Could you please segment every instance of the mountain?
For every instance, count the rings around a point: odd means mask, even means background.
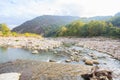
[[[101,20],[105,21],[110,19],[112,16],[97,16],[88,18],[90,20]]]
[[[42,34],[46,36],[49,36],[54,33],[54,31],[58,29],[60,26],[68,24],[75,20],[78,20],[79,18],[80,17],[70,16],[58,16],[46,15],[42,15],[44,16],[40,16],[33,19],[25,22],[19,26],[15,27],[12,31],[20,33],[24,33],[28,32],[33,33]]]
[[[119,27],[120,29],[120,12],[119,12],[113,16],[109,21],[110,22],[114,25],[113,26]]]

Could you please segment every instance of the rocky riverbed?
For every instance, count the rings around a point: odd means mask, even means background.
[[[120,39],[116,39],[104,38],[98,37],[100,38],[44,38],[40,39],[38,38],[22,37],[0,37],[0,46],[6,46],[20,48],[25,48],[35,50],[52,50],[54,48],[59,47],[64,43],[72,43],[78,46],[80,46],[86,48],[92,49],[105,53],[112,55],[113,57],[119,59],[120,61]],[[34,52],[37,53],[37,51]]]
[[[19,60],[11,62],[4,63],[0,64],[0,73],[9,72],[15,72],[22,73],[21,80],[50,80],[48,79],[57,80],[55,79],[62,80],[82,80],[82,78],[80,76],[81,74],[90,72],[91,67],[97,65],[102,68],[107,69],[109,68],[113,72],[115,76],[115,80],[119,80],[120,76],[120,72],[119,68],[120,68],[119,64],[120,56],[120,41],[119,39],[101,38],[102,37],[96,38],[43,38],[43,39],[23,37],[0,37],[0,46],[9,47],[20,48],[24,48],[29,50],[36,55],[37,54],[42,51],[48,52],[52,52],[53,54],[53,55],[66,57],[60,61],[53,59],[49,59],[46,64],[46,62],[39,62],[33,61]],[[60,63],[62,64],[58,64],[58,62]],[[110,55],[105,55],[108,54]],[[112,59],[115,58],[117,59]]]

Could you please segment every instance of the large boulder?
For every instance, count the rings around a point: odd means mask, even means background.
[[[19,73],[2,73],[4,74],[0,74],[0,80],[19,80],[21,74]]]

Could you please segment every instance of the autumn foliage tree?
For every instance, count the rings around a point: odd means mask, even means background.
[[[3,36],[8,36],[10,34],[10,30],[7,25],[3,23],[4,24],[0,24],[0,31],[1,31]]]

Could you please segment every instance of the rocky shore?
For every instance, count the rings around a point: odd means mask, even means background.
[[[84,80],[81,78],[81,74],[88,73],[90,72],[91,68],[90,66],[77,65],[65,64],[60,64],[52,62],[40,62],[34,61],[20,60],[16,60],[18,61],[3,63],[4,64],[0,64],[0,75],[1,73],[5,73],[14,72],[21,73],[20,80]]]
[[[46,38],[42,38],[38,39],[40,38],[25,37],[0,37],[0,46],[4,46],[18,48],[22,48],[34,50],[47,50],[52,49],[56,47],[59,47],[62,43],[59,41],[54,40],[50,40]]]

